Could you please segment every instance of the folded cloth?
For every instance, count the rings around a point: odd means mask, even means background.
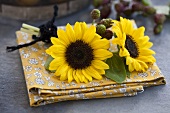
[[[128,78],[121,84],[119,84],[103,76],[103,80],[95,80],[86,84],[82,83],[78,84],[75,82],[68,83],[67,81],[60,81],[58,77],[54,75],[45,69],[44,66],[46,60],[48,56],[45,52],[49,45],[43,43],[43,42],[39,42],[29,47],[22,48],[19,50],[22,62],[25,77],[27,86],[30,103],[30,106],[36,106],[43,105],[56,102],[70,100],[86,99],[101,98],[115,97],[132,96],[137,95],[138,92],[142,92],[144,91],[144,87],[154,86],[164,84],[166,83],[164,77],[156,64],[151,65],[147,71],[143,73],[137,72],[132,72],[130,78]],[[28,43],[32,40],[31,35],[20,31],[17,31],[16,33],[18,41],[18,44]],[[63,29],[65,28],[63,27],[59,27]]]

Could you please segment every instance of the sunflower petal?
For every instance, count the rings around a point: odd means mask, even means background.
[[[120,39],[118,38],[114,38],[112,41],[113,44],[117,44],[120,45]]]
[[[58,57],[53,60],[51,62],[49,66],[49,70],[56,70],[58,66],[62,65],[63,63],[64,65],[65,59],[61,57]]]
[[[86,78],[90,81],[92,81],[92,77],[88,74],[87,75],[86,70],[82,70],[82,72],[85,77]]]
[[[61,65],[57,68],[57,69],[55,73],[56,76],[60,76],[62,74],[70,67],[67,66],[69,65],[65,63]]]
[[[153,44],[152,42],[146,42],[148,43],[144,44],[142,48],[150,48],[154,45]]]
[[[128,67],[130,72],[134,71],[134,68],[132,64],[129,64]]]
[[[62,45],[60,44],[66,45],[66,43],[64,41],[60,40],[59,39],[55,37],[51,37],[51,40],[52,44],[57,45]]]
[[[96,69],[95,67],[95,69],[99,74],[104,75],[105,74],[105,70],[103,69]]]
[[[68,23],[66,26],[66,31],[67,37],[70,41],[71,42],[77,41],[76,40],[75,33],[72,26]]]
[[[144,36],[145,27],[144,29],[144,27],[140,27],[140,28],[134,30],[133,34],[132,35],[132,36],[135,40],[136,38]]]
[[[48,49],[45,50],[46,53],[50,55],[52,51],[48,48]]]
[[[87,72],[86,70],[87,74],[88,74],[94,78],[98,80],[101,80],[102,78],[103,77],[99,74],[100,73],[96,71],[94,67],[90,66],[91,67],[87,68]]]
[[[101,35],[95,34],[94,38],[92,39],[91,44],[94,42],[95,42],[101,39],[103,37],[99,36]]]
[[[151,55],[156,53],[152,50],[143,48],[141,49],[140,50],[140,55],[145,56]]]
[[[137,62],[139,61],[134,60],[133,64],[134,68],[136,71],[140,71],[141,69],[141,65]]]
[[[93,66],[98,69],[109,69],[109,66],[107,64],[100,60],[93,60],[92,62],[92,66]]]
[[[96,49],[98,50],[94,50],[94,57],[99,58],[97,59],[102,59],[102,60],[112,57],[114,55],[112,53],[104,49]]]
[[[73,75],[74,80],[78,83],[80,83],[80,81],[78,77],[76,76],[78,75]]]
[[[82,37],[81,24],[78,22],[76,22],[74,26],[74,30],[76,39],[79,40],[82,38]]]
[[[91,43],[92,48],[95,49],[108,49],[110,45],[110,42],[106,39],[103,39],[99,40],[94,41],[96,42]]]
[[[81,71],[82,70],[76,70],[76,72],[75,72],[77,76],[81,83],[82,81],[83,83],[82,75],[83,75]]]
[[[156,59],[152,56],[140,56],[136,59],[146,62],[150,63],[148,62],[152,63],[156,62]]]
[[[96,29],[95,26],[91,25],[93,26],[90,26],[90,28],[86,30],[85,34],[84,32],[83,40],[88,43],[90,43],[93,39],[96,33]]]
[[[80,22],[82,34],[84,34],[86,31],[87,30],[87,26],[85,22],[81,22],[81,24]]]
[[[65,72],[61,74],[60,79],[62,81],[67,80],[67,72]]]
[[[126,57],[126,64],[129,65],[133,62],[133,58],[129,57]]]
[[[83,82],[88,83],[88,80],[84,77],[86,76],[82,76],[82,78]]]
[[[144,45],[148,42],[150,38],[148,36],[145,36],[141,37],[135,41],[139,44],[138,45],[142,47]]]
[[[60,57],[64,57],[64,52],[57,52],[59,53],[54,52],[56,53],[52,52],[49,54],[54,58]]]
[[[113,32],[117,34],[115,35],[120,38],[122,37],[122,33],[121,29],[117,26],[113,26],[112,29]]]
[[[127,49],[126,48],[122,49],[122,47],[119,52],[119,55],[122,57],[129,56],[130,55]]]
[[[68,38],[67,39],[67,35],[65,31],[61,29],[58,29],[57,31],[58,39],[64,42],[68,45],[70,44],[70,42]]]
[[[71,67],[68,71],[67,75],[68,77],[68,82],[70,83],[73,79],[73,69]]]
[[[56,53],[60,52],[64,53],[66,49],[66,47],[61,45],[51,45],[53,46],[49,47],[49,50],[55,52]]]
[[[139,64],[140,62],[141,67],[143,67],[143,69],[141,70],[145,71],[148,67],[148,66],[145,62],[141,61],[138,60]]]

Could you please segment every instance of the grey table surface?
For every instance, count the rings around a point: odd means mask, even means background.
[[[146,88],[144,92],[133,97],[113,98],[102,99],[86,100],[71,101],[61,102],[43,106],[37,107],[30,107],[29,103],[23,71],[19,54],[18,50],[10,53],[6,53],[6,46],[12,45],[16,45],[16,40],[15,31],[19,30],[23,22],[36,26],[40,25],[46,21],[25,21],[13,20],[4,17],[0,17],[0,113],[60,113],[94,113],[92,112],[101,113],[121,113],[126,112],[135,113],[139,112],[140,113],[170,113],[170,87],[169,83],[170,77],[170,59],[169,61],[170,55],[170,20],[167,20],[164,26],[163,32],[159,35],[155,36],[152,31],[153,25],[152,21],[143,17],[137,16],[135,19],[138,26],[142,26],[142,25],[146,27],[146,35],[150,36],[151,40],[154,44],[153,48],[156,52],[157,63],[165,77],[168,84],[164,85]],[[82,11],[62,18],[58,18],[55,24],[58,25],[64,25],[69,22],[69,23],[74,24],[75,20],[80,21],[92,22],[88,15],[91,9],[90,7]],[[162,2],[166,5],[167,0]]]

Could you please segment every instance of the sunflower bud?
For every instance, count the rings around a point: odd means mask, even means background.
[[[160,34],[163,28],[163,25],[161,24],[157,25],[154,27],[154,34]]]
[[[93,9],[91,12],[91,17],[94,19],[98,19],[100,16],[100,11],[97,9]]]
[[[116,13],[121,13],[124,9],[124,5],[122,3],[118,3],[116,4],[115,5],[115,10],[118,12]]]
[[[112,25],[111,26],[112,22],[113,24],[112,19],[108,18],[107,19],[103,19],[98,23],[101,24],[105,25],[106,28],[110,28]]]
[[[154,14],[156,12],[155,8],[154,8],[150,6],[145,6],[144,11],[148,14]]]
[[[113,34],[114,33],[110,30],[106,30],[104,34],[103,33],[102,37],[107,39],[110,40],[112,38]]]
[[[143,9],[143,5],[140,3],[134,3],[132,6],[132,10],[135,11],[142,11]]]
[[[154,16],[154,20],[156,24],[163,24],[166,19],[166,16],[163,14],[155,14]]]
[[[103,35],[105,33],[106,29],[106,27],[102,24],[100,24],[96,26],[96,33],[100,35]]]

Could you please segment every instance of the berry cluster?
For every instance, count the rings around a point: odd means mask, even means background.
[[[112,25],[113,21],[112,23],[112,19],[108,18],[104,19],[102,19],[102,20],[96,23],[96,33],[100,35],[100,37],[101,35],[103,39],[104,38],[108,39],[108,40],[112,38],[113,34],[114,33],[110,30],[109,29]],[[95,21],[95,20],[99,18],[100,18],[100,11],[97,9],[93,9],[91,12],[91,16],[94,20],[93,21],[93,25]]]

